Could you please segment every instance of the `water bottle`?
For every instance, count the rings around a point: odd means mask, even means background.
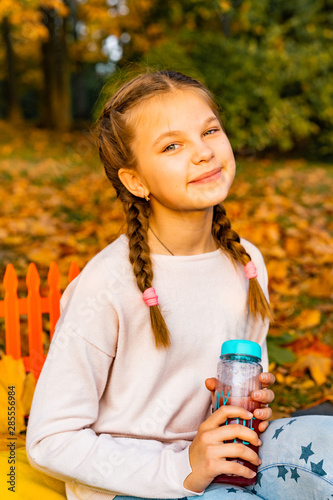
[[[217,384],[215,392],[215,400],[214,411],[223,405],[231,405],[240,406],[253,413],[253,411],[261,406],[260,402],[256,402],[251,399],[251,392],[261,389],[261,384],[258,377],[263,370],[260,363],[261,359],[261,349],[260,345],[254,342],[246,340],[229,340],[222,344],[221,354],[217,369]],[[213,482],[222,483],[226,483],[244,486],[255,484],[257,478],[245,478],[241,476],[223,474],[216,477]],[[258,427],[259,422],[254,416],[251,420],[235,419],[228,419],[224,425],[232,424],[236,423],[251,428],[259,435]],[[257,466],[249,462],[239,459],[230,459],[226,459],[236,461],[254,471],[257,472]],[[247,442],[236,438],[233,442],[242,442],[258,453],[258,446],[254,446]]]

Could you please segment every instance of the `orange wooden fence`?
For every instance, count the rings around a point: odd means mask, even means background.
[[[52,339],[56,323],[60,314],[60,300],[61,296],[60,283],[61,277],[57,264],[53,261],[50,266],[47,279],[49,290],[48,296],[42,297],[39,290],[40,286],[40,278],[35,263],[29,264],[26,280],[28,293],[26,297],[22,298],[18,298],[17,292],[18,284],[18,279],[14,268],[12,264],[7,264],[3,282],[5,290],[5,295],[4,300],[0,300],[0,317],[5,317],[5,332],[6,354],[11,354],[15,360],[21,358],[21,339],[20,316],[27,315],[28,325],[29,356],[23,356],[24,365],[27,372],[31,372],[38,378],[46,357],[43,347],[43,338],[42,313],[48,313],[50,322],[50,335]],[[68,282],[72,281],[80,272],[78,265],[72,261],[68,275]]]

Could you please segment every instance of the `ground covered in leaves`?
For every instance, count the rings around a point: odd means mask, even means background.
[[[299,160],[251,159],[238,161],[238,172],[226,205],[228,214],[240,235],[256,244],[265,256],[270,282],[270,295],[276,321],[271,327],[268,342],[271,367],[277,378],[276,399],[273,404],[274,416],[287,416],[295,410],[326,400],[333,401],[332,383],[333,323],[333,165],[310,163]],[[42,293],[47,291],[46,278],[50,262],[54,260],[58,263],[62,276],[62,288],[66,287],[69,264],[74,259],[82,268],[89,259],[113,240],[123,231],[124,221],[121,205],[115,199],[114,193],[99,163],[94,142],[88,131],[62,135],[35,129],[15,130],[0,122],[0,300],[4,294],[2,282],[6,264],[12,263],[19,277],[19,296],[26,296],[25,277],[29,261],[36,263],[42,279]],[[0,319],[0,348],[4,349],[4,322]],[[45,345],[48,337],[46,320]],[[23,350],[28,348],[25,340]]]

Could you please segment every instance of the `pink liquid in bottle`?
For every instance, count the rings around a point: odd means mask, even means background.
[[[258,344],[248,341],[240,340],[238,341],[227,341],[222,346],[222,352],[218,366],[217,381],[217,385],[215,393],[215,404],[214,411],[223,405],[231,405],[243,407],[252,413],[255,409],[261,407],[260,403],[253,401],[251,397],[251,392],[262,388],[259,379],[259,375],[262,371],[262,367],[259,363],[261,355],[261,350]],[[255,484],[257,478],[247,478],[240,476],[223,474],[216,477],[213,482],[233,484],[235,485],[244,486]],[[236,424],[243,425],[252,429],[259,435],[258,425],[259,421],[253,417],[251,420],[235,419],[228,419],[224,425]],[[241,459],[227,458],[227,460],[236,461],[257,473],[257,466]],[[226,443],[242,443],[252,449],[258,454],[258,446],[254,446],[250,443],[237,438],[231,441],[226,441]]]

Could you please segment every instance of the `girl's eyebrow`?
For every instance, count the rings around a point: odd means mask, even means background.
[[[153,147],[157,144],[163,139],[167,137],[172,137],[183,134],[182,133],[181,131],[174,130],[176,131],[168,131],[164,133],[163,133],[154,141],[153,146]],[[212,122],[214,121],[218,121],[218,119],[215,115],[208,118],[203,122],[203,126],[207,126],[208,125]]]

